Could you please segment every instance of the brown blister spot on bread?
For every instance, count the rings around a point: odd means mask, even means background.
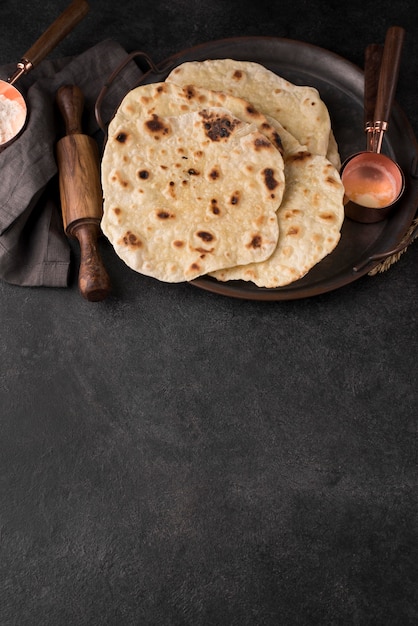
[[[116,217],[118,222],[120,221],[119,219],[122,213],[122,209],[119,207],[114,207],[112,210]]]
[[[240,70],[235,70],[232,76],[233,79],[237,81],[240,81],[243,77],[243,72]]]
[[[172,198],[176,198],[176,194],[175,183],[174,181],[170,181],[168,185],[168,193]]]
[[[230,199],[230,204],[233,205],[238,205],[240,201],[240,191],[236,190],[232,195]]]
[[[196,274],[201,272],[202,270],[201,266],[196,262],[193,262],[185,272],[186,279],[189,275],[196,275]]]
[[[286,235],[287,234],[289,236],[294,236],[300,234],[300,228],[297,226],[291,226],[287,231]]]
[[[138,171],[138,177],[142,180],[146,180],[150,177],[150,173],[148,170],[144,169]]]
[[[257,234],[252,236],[251,241],[247,244],[247,248],[257,249],[261,247],[263,242],[261,234]]]
[[[312,206],[317,207],[319,207],[321,204],[321,197],[318,193],[314,193],[311,197],[311,202]]]
[[[284,151],[280,135],[275,131],[271,125],[266,122],[263,122],[260,127],[264,132],[268,132],[270,139],[270,140],[283,156],[284,152]]]
[[[173,219],[175,218],[175,214],[169,212],[169,211],[162,209],[160,209],[156,211],[156,215],[158,219],[162,220]]]
[[[131,186],[130,185],[129,181],[128,181],[124,179],[119,171],[117,171],[112,175],[111,180],[113,183],[117,183],[118,184],[125,189],[126,189]]]
[[[273,147],[271,143],[267,138],[257,137],[254,141],[254,146],[257,152],[263,149],[271,150]]]
[[[304,104],[308,106],[315,106],[316,103],[310,98],[308,97],[303,100],[302,104]]]
[[[216,238],[215,237],[212,233],[205,231],[199,231],[196,233],[197,237],[199,237],[203,241],[207,243],[212,241]]]
[[[121,131],[114,137],[116,141],[122,144],[123,144],[127,143],[129,136],[129,134],[123,131]]]
[[[336,219],[334,214],[329,212],[322,212],[318,214],[318,217],[324,220],[324,221],[331,222],[336,220],[334,219]]]
[[[276,147],[279,151],[282,156],[284,155],[284,150],[281,138],[277,132],[274,132],[273,135],[273,142]]]
[[[184,241],[180,240],[176,240],[173,242],[173,246],[180,249],[180,248],[184,247],[185,243]]]
[[[287,156],[286,158],[286,162],[289,163],[301,163],[306,160],[310,159],[312,156],[310,152],[308,151],[299,151],[295,153]]]
[[[200,174],[201,173],[197,170],[193,168],[189,168],[187,171],[187,173],[191,176],[199,176]]]
[[[265,216],[263,215],[259,215],[255,220],[255,222],[254,222],[257,227],[260,228],[262,227],[265,221]],[[273,218],[274,220],[277,218]]]
[[[155,139],[159,139],[160,137],[169,135],[171,131],[170,126],[164,122],[158,115],[154,113],[151,118],[147,120],[144,124],[146,130],[152,134],[153,134]]]
[[[128,247],[128,248],[135,249],[142,247],[142,242],[140,238],[136,235],[130,231],[127,231],[120,241],[118,242],[120,245],[124,245]]]
[[[182,87],[184,97],[188,100],[197,102],[201,105],[207,102],[208,99],[205,93],[203,93],[193,85],[191,84]]]
[[[248,115],[255,117],[260,117],[260,114],[252,105],[248,104],[245,109]]]
[[[209,179],[214,181],[220,178],[220,172],[218,168],[214,167],[211,170],[208,175]]]
[[[187,99],[191,100],[191,99],[195,98],[196,94],[196,90],[194,86],[192,85],[188,85],[183,87],[183,91]]]
[[[214,215],[220,215],[221,211],[216,198],[213,198],[211,201],[211,210]]]
[[[263,175],[265,184],[268,190],[273,191],[279,184],[279,182],[275,179],[274,174],[274,170],[271,168],[265,168],[262,173]]]
[[[302,211],[298,209],[290,209],[292,210],[287,210],[284,215],[284,217],[285,219],[289,219],[295,216],[302,214]]]
[[[340,185],[339,181],[335,178],[332,176],[327,176],[325,180],[326,183],[332,186],[334,186],[338,188]]]
[[[236,127],[241,124],[240,120],[227,115],[221,115],[205,110],[199,111],[199,115],[203,118],[203,127],[206,135],[211,141],[216,142],[225,140],[229,137]]]

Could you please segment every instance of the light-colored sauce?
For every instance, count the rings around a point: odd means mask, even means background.
[[[344,170],[342,178],[347,198],[353,202],[362,206],[370,208],[383,208],[395,201],[399,193],[399,182],[389,170],[379,163],[373,163],[367,164],[360,162],[357,165],[354,161]]]

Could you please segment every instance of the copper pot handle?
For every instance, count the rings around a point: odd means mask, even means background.
[[[357,265],[353,267],[353,271],[357,273],[360,271],[371,262],[378,261],[383,261],[390,260],[391,257],[396,257],[406,251],[407,247],[418,237],[418,214],[417,214],[409,230],[406,235],[396,247],[384,253],[372,255]]]
[[[149,56],[144,51],[134,51],[128,55],[123,60],[114,70],[104,84],[100,91],[95,104],[95,116],[98,124],[102,131],[106,134],[106,126],[102,120],[101,109],[102,103],[109,88],[120,73],[126,66],[131,61],[136,57],[141,57],[145,60],[149,67],[149,71],[160,73],[161,69],[157,67]]]

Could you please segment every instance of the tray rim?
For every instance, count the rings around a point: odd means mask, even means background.
[[[209,276],[202,276],[190,281],[191,285],[213,293],[240,299],[269,301],[301,299],[330,292],[356,281],[376,268],[388,252],[388,246],[386,250],[374,253],[364,260],[360,259],[359,267],[353,262],[351,272],[346,272],[343,277],[337,275],[310,285],[301,283],[309,279],[310,270],[305,276],[291,284],[275,288],[262,288],[245,281],[235,281],[221,282]],[[231,53],[214,56],[207,56],[209,50],[234,46],[242,52],[242,46],[255,45],[292,47],[303,52],[310,51],[315,55],[324,56],[332,61],[339,67],[346,66],[349,71],[357,75],[357,80],[362,84],[364,73],[359,66],[338,54],[312,43],[289,38],[269,36],[237,36],[206,41],[178,51],[156,64],[148,54],[140,50],[130,53],[129,59],[139,56],[143,58],[149,67],[139,80],[138,85],[165,79],[171,70],[191,55],[196,60],[203,60],[207,58],[234,58]],[[389,251],[401,245],[415,218],[418,206],[418,143],[411,125],[404,111],[395,99],[392,113],[408,138],[411,155],[411,169],[415,168],[416,176],[412,176],[410,172],[405,172],[407,185],[413,196],[414,208],[409,210],[406,221],[395,225],[399,226],[391,240]],[[106,84],[107,89],[118,72],[118,67]],[[247,58],[246,60],[264,63],[258,58]],[[323,79],[323,74],[316,73],[317,77]]]

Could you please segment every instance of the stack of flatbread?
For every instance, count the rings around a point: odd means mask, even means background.
[[[102,162],[102,182],[104,197],[103,231],[121,258],[134,270],[167,282],[189,281],[208,274],[220,281],[239,280],[251,281],[260,287],[273,288],[286,285],[300,278],[337,246],[344,215],[343,200],[344,190],[338,173],[340,162],[327,108],[314,88],[293,85],[258,63],[222,59],[185,63],[174,69],[164,82],[141,85],[127,94],[111,122]]]

